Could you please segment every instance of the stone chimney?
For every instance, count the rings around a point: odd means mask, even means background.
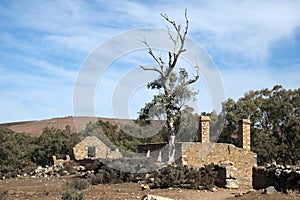
[[[238,135],[239,141],[239,147],[242,148],[249,150],[251,150],[251,142],[250,129],[251,121],[248,119],[243,119],[238,122],[239,127]]]
[[[209,143],[210,141],[209,131],[210,123],[210,116],[200,116],[199,129],[199,142],[205,143]]]

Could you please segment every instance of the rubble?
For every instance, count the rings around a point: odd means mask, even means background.
[[[46,167],[39,166],[34,170],[31,173],[27,174],[26,173],[22,176],[25,177],[31,176],[29,177],[33,179],[40,178],[48,178],[55,177],[66,176],[71,174],[70,172],[66,170],[63,164],[56,164],[58,165],[48,166],[44,166]]]

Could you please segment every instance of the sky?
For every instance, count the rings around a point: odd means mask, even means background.
[[[147,53],[147,49],[134,45],[142,40],[157,42],[157,47],[164,42],[157,34],[151,35],[151,29],[166,29],[167,22],[159,15],[165,13],[179,24],[184,24],[184,9],[186,8],[189,21],[188,39],[201,47],[204,57],[209,58],[208,66],[199,58],[194,60],[200,63],[201,80],[194,86],[199,92],[196,105],[197,112],[214,110],[214,93],[220,93],[212,85],[214,80],[220,84],[217,88],[224,92],[224,99],[229,98],[238,99],[250,90],[258,90],[279,84],[288,89],[298,88],[300,84],[300,1],[258,1],[253,0],[238,1],[234,0],[222,1],[161,1],[153,3],[152,1],[59,1],[19,1],[1,0],[0,5],[0,113],[0,123],[79,115],[94,115],[104,117],[134,118],[141,107],[152,98],[153,92],[146,89],[145,84],[155,76],[151,73],[138,71],[140,65],[154,64]],[[79,97],[84,101],[85,93],[75,96],[80,78],[83,73],[89,74],[93,86],[85,90],[80,86],[81,90],[91,91],[92,97],[85,102],[91,103],[92,110],[76,109]],[[203,70],[212,68],[218,75],[211,83]],[[193,59],[182,59],[179,64],[189,67],[192,74]],[[84,71],[92,58],[96,54],[98,63],[89,68],[89,72]],[[139,32],[140,37],[130,38],[128,34]],[[164,51],[158,49],[155,53],[163,56]],[[147,29],[147,33],[143,34],[139,29]],[[167,33],[164,40],[168,40]],[[118,113],[122,109],[125,113]],[[102,74],[98,69],[103,69]]]

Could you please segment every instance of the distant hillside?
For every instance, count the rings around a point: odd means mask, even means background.
[[[16,122],[0,124],[0,126],[7,128],[19,133],[25,133],[32,136],[39,136],[44,128],[47,127],[51,128],[52,127],[63,129],[68,125],[71,127],[71,131],[77,133],[85,129],[87,123],[92,122],[90,121],[94,122],[98,120],[101,120],[109,122],[116,125],[116,121],[120,121],[123,123],[132,123],[132,120],[126,119],[114,119],[110,118],[82,117],[63,117],[61,118],[55,118],[43,120],[33,121]]]

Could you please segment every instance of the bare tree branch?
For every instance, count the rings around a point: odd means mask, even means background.
[[[159,71],[157,68],[146,68],[142,66],[140,67],[144,70],[150,70],[158,72],[161,76],[164,76],[163,71],[164,73],[164,64],[165,64],[162,59],[161,57],[156,57],[152,50],[152,49],[149,45],[145,39],[140,41],[145,44],[145,45],[148,49],[148,52],[151,56],[156,62],[159,65],[160,69]]]
[[[199,79],[199,70],[200,70],[198,65],[195,65],[197,66],[193,66],[197,69],[196,72],[198,74],[195,75],[193,79],[191,79],[188,81],[187,81],[185,85],[189,85],[195,82]]]
[[[142,66],[140,66],[143,70],[148,71],[153,71],[158,72],[162,77],[163,75],[163,73],[158,69],[154,67],[153,68],[149,68]]]
[[[181,24],[177,25],[175,21],[170,19],[166,14],[161,14],[162,17],[168,22],[172,25],[176,32],[177,36],[176,40],[172,35],[168,27],[168,34],[170,38],[173,42],[174,44],[174,48],[173,52],[169,52],[169,55],[168,70],[166,74],[166,77],[169,77],[174,67],[175,67],[179,57],[181,53],[185,52],[186,50],[184,47],[185,42],[187,33],[188,31],[189,22],[187,16],[187,9],[185,9],[185,28],[183,34],[181,31]],[[177,51],[177,46],[178,46],[179,44],[179,47]],[[180,44],[177,43],[179,43],[179,38],[180,40]]]

